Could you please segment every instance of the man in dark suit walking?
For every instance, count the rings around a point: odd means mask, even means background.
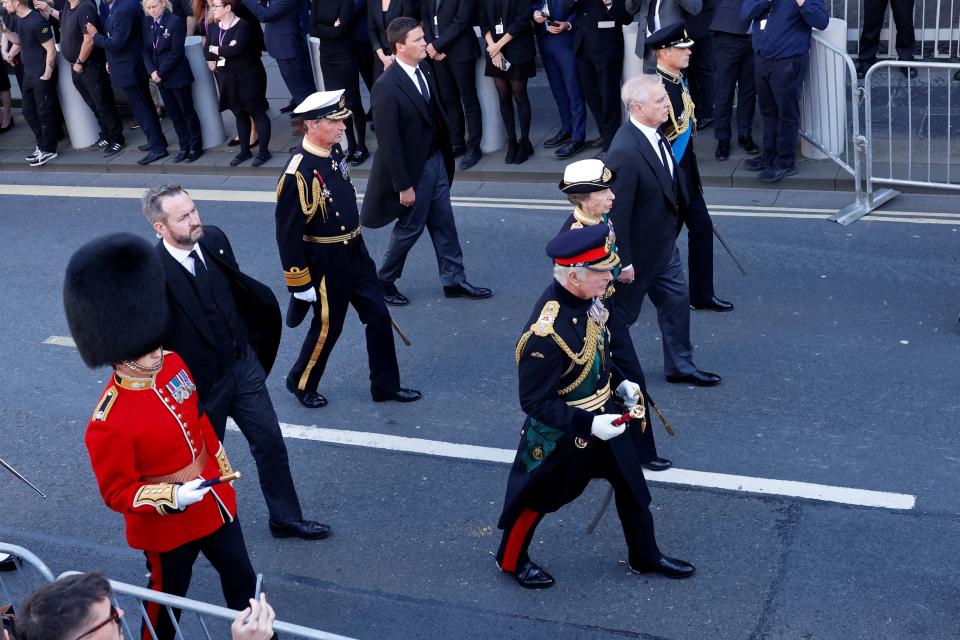
[[[698,369],[693,362],[690,335],[689,293],[675,239],[679,215],[688,200],[681,169],[674,159],[670,144],[658,129],[668,118],[671,102],[659,75],[645,74],[625,82],[621,94],[630,119],[618,131],[611,145],[606,163],[616,176],[613,188],[616,197],[610,214],[617,231],[617,243],[624,268],[613,301],[610,328],[613,340],[630,360],[630,368],[641,368],[628,329],[638,318],[644,297],[648,295],[657,309],[662,338],[666,378],[668,382],[713,386],[721,383],[718,375]],[[632,371],[624,371],[625,375],[639,377]]]
[[[371,92],[371,104],[379,145],[374,160],[361,211],[361,222],[365,227],[380,228],[397,219],[378,276],[386,304],[398,306],[409,304],[409,299],[398,291],[395,282],[401,275],[408,252],[426,228],[429,232],[436,252],[445,296],[481,299],[491,297],[490,289],[474,286],[466,281],[462,253],[453,214],[449,190],[454,171],[451,144],[437,96],[437,86],[428,67],[420,64],[428,54],[424,33],[417,20],[401,17],[392,21],[386,30],[397,60],[379,76]]]
[[[305,0],[243,0],[243,5],[249,9],[264,26],[264,41],[268,54],[274,58],[286,86],[292,97],[289,109],[299,104],[316,90],[309,60],[310,56],[306,43],[305,35],[301,27],[301,15],[306,9]]]
[[[157,246],[166,275],[170,317],[164,346],[177,352],[183,359],[193,375],[204,411],[208,415],[218,439],[223,440],[228,416],[233,418],[249,443],[270,515],[269,526],[274,537],[325,538],[331,530],[327,525],[304,519],[289,467],[287,453],[276,415],[265,384],[280,342],[281,322],[278,302],[269,288],[240,271],[228,239],[218,227],[203,227],[192,199],[178,184],[152,188],[143,198],[143,211],[161,240]]]
[[[93,39],[95,44],[105,50],[110,81],[113,86],[123,90],[135,117],[147,139],[148,154],[137,162],[141,165],[147,165],[168,156],[167,141],[162,130],[148,85],[148,77],[143,60],[142,35],[143,12],[137,0],[104,0],[101,6],[106,5],[108,10],[101,9],[107,16],[103,21],[105,33],[101,34],[93,24],[87,23],[86,31]]]
[[[440,98],[450,130],[454,157],[463,156],[459,166],[459,170],[466,170],[475,165],[481,158],[482,116],[476,83],[476,61],[480,54],[480,48],[473,27],[477,20],[476,0],[424,0],[421,8],[422,26],[427,44],[427,54],[433,62]]]

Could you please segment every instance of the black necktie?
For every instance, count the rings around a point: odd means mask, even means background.
[[[430,95],[426,84],[423,76],[418,66],[415,69],[415,74],[419,85],[419,89],[422,96],[428,104],[430,100]]]
[[[658,135],[658,139],[660,151],[661,159],[664,165],[664,167],[671,176],[672,179],[672,163],[668,157],[668,153],[672,154],[672,151],[668,151],[667,147],[667,143],[664,141],[663,137]]]
[[[194,259],[194,274],[197,286],[200,291],[205,292],[209,291],[211,285],[209,273],[204,263],[195,248],[188,254]]]

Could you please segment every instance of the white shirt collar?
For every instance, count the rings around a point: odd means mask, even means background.
[[[416,88],[420,93],[420,85],[415,75],[418,68],[418,66],[412,66],[408,65],[402,61],[398,58],[395,59],[395,61],[403,69],[413,82]],[[423,81],[426,83],[425,76]],[[421,70],[421,74],[423,73]],[[428,90],[429,93],[429,87]]]
[[[173,258],[193,275],[195,275],[193,259],[190,255],[191,250],[195,250],[205,265],[205,258],[202,253],[198,244],[196,243],[192,249],[187,250],[176,247],[170,244],[164,238],[163,245]]]
[[[630,118],[631,123],[639,129],[649,141],[657,155],[662,158],[660,143],[663,139],[657,128],[650,127],[640,122],[632,116]],[[668,153],[669,163],[668,170],[672,177],[674,171],[673,165],[675,161],[673,158],[672,149],[668,149]]]

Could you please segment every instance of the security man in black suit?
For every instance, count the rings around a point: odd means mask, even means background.
[[[682,72],[689,64],[694,41],[688,37],[682,22],[664,27],[647,37],[647,44],[656,54],[657,68],[672,103],[667,121],[660,129],[671,144],[672,152],[681,169],[688,198],[685,206],[681,209],[680,222],[688,228],[688,260],[690,304],[693,308],[721,312],[732,311],[734,305],[715,296],[713,282],[713,225],[703,197],[701,180],[694,145],[698,126],[694,103]]]
[[[329,357],[342,331],[348,307],[352,304],[365,327],[373,401],[413,402],[421,398],[419,391],[401,388],[391,320],[378,283],[375,266],[367,251],[362,237],[355,189],[350,179],[348,161],[340,146],[346,119],[352,117],[342,90],[314,93],[293,111],[304,122],[305,136],[293,155],[277,186],[276,234],[286,285],[292,293],[287,322],[291,327],[299,324],[309,305],[313,305],[314,317],[298,358],[286,378],[286,387],[307,408],[325,407],[327,401],[317,390]]]
[[[426,57],[426,44],[420,22],[411,18],[398,18],[389,24],[388,32],[396,58],[377,80],[371,93],[371,104],[379,146],[374,158],[361,211],[361,224],[371,228],[380,228],[397,219],[378,276],[386,304],[398,306],[409,304],[409,299],[398,291],[395,282],[401,275],[407,255],[425,229],[429,231],[436,253],[445,297],[480,299],[491,297],[490,289],[472,286],[466,279],[463,258],[450,199],[450,187],[454,172],[452,149],[445,121],[437,96],[438,88],[427,65],[421,64]]]
[[[602,151],[606,153],[621,122],[622,116],[619,95],[623,66],[624,44],[622,26],[632,23],[633,17],[625,8],[624,0],[575,0],[576,13],[573,46],[577,62],[577,72],[584,98],[597,124],[602,140]]]
[[[191,197],[178,185],[165,185],[150,189],[143,198],[143,212],[161,240],[156,247],[165,270],[169,316],[168,330],[164,345],[180,354],[193,375],[203,408],[219,440],[223,441],[228,416],[233,418],[249,442],[270,516],[268,525],[274,537],[324,538],[331,532],[329,526],[304,519],[291,475],[285,444],[265,383],[280,343],[281,321],[278,303],[270,288],[240,271],[226,235],[218,227],[204,227]]]
[[[717,141],[715,157],[723,162],[729,158],[732,135],[731,124],[735,89],[737,94],[737,121],[738,145],[750,155],[758,155],[760,151],[752,137],[752,127],[756,109],[756,89],[754,72],[754,53],[751,41],[750,28],[751,22],[740,18],[739,13],[742,0],[719,0],[710,28],[713,33],[715,86],[714,114],[715,118],[714,136]]]
[[[648,419],[643,415],[616,425],[621,417],[613,395],[619,396],[628,410],[641,407],[644,400],[639,386],[624,377],[612,361],[607,323],[608,314],[600,298],[613,279],[611,272],[621,262],[612,249],[608,225],[600,224],[561,232],[548,244],[546,253],[554,262],[554,281],[543,292],[518,342],[515,355],[518,366],[520,404],[526,416],[516,456],[510,471],[503,510],[497,527],[504,530],[496,558],[500,570],[514,577],[524,588],[537,589],[553,586],[554,579],[527,555],[535,529],[546,513],[553,513],[579,496],[592,478],[604,478],[611,483],[627,547],[629,567],[639,573],[659,573],[671,578],[687,578],[695,572],[692,564],[663,555],[656,542],[650,506],[651,498],[640,464],[637,441]]]
[[[440,96],[450,133],[454,157],[464,156],[459,165],[459,170],[467,170],[481,159],[482,117],[476,82],[476,61],[481,52],[473,27],[477,20],[477,0],[422,0],[421,10],[422,26],[427,44],[427,54],[432,61]]]
[[[680,222],[679,217],[689,198],[682,167],[676,164],[669,142],[658,130],[669,118],[671,103],[660,75],[644,74],[624,82],[623,96],[629,119],[616,134],[605,162],[616,175],[613,190],[616,195],[611,214],[618,236],[617,244],[624,267],[612,302],[611,331],[623,337],[620,348],[633,361],[632,369],[641,368],[628,330],[638,319],[644,297],[648,295],[656,308],[662,337],[665,375],[668,382],[713,386],[720,383],[720,376],[699,369],[693,362],[690,323],[689,293],[676,243],[676,231]]]
[[[147,165],[168,156],[166,138],[162,131],[148,83],[148,76],[143,60],[143,45],[142,28],[144,16],[138,0],[102,0],[109,7],[108,16],[103,25],[106,33],[101,34],[93,24],[88,23],[86,29],[88,35],[92,36],[95,44],[105,50],[111,84],[124,91],[134,115],[147,139],[148,154],[137,162],[141,165]]]
[[[315,90],[315,83],[310,64],[310,56],[305,35],[301,27],[301,18],[306,12],[306,0],[243,0],[243,5],[253,13],[258,21],[264,24],[264,41],[268,54],[275,59],[282,78],[292,98],[291,104],[295,105],[300,103]]]

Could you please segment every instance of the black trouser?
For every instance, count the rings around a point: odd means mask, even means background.
[[[783,169],[789,169],[795,167],[800,121],[800,101],[803,82],[806,75],[810,55],[806,53],[801,55],[780,59],[768,59],[758,55],[755,60],[756,79],[758,102],[763,121],[763,149],[762,158],[763,164]]]
[[[100,139],[105,140],[111,144],[124,144],[122,121],[117,110],[111,84],[103,62],[88,62],[81,73],[71,72],[73,85],[96,117],[100,130]]]
[[[159,92],[176,131],[180,151],[198,153],[203,149],[201,128],[199,119],[194,106],[192,94],[192,84],[185,87],[167,88],[158,84]]]
[[[301,521],[303,516],[289,466],[288,455],[276,415],[265,382],[266,375],[251,347],[245,345],[230,370],[219,377],[208,395],[203,400],[205,409],[219,441],[224,442],[227,416],[232,417],[247,440],[256,465],[261,487],[271,520],[278,523]]]
[[[750,35],[739,35],[717,32],[714,36],[715,108],[714,136],[719,141],[732,139],[732,129],[731,125],[734,93],[737,90],[737,132],[739,136],[751,136],[752,125],[755,114],[756,92],[754,61],[754,54]]]
[[[332,252],[323,257],[323,266],[316,270],[311,264],[311,272],[323,275],[316,285],[318,300],[313,306],[313,319],[302,346],[300,354],[288,375],[300,391],[316,391],[326,367],[327,361],[342,331],[348,307],[353,305],[361,322],[366,326],[367,355],[370,373],[371,390],[390,394],[400,388],[399,372],[390,315],[383,300],[383,293],[378,281],[375,266],[360,236],[345,244],[308,246],[308,256],[311,250]]]
[[[277,65],[286,86],[295,104],[299,105],[310,95],[315,92],[315,81],[309,64],[309,52],[303,39],[298,36],[296,46],[302,53],[292,58],[276,59]]]
[[[700,120],[714,117],[714,49],[712,33],[694,39],[691,56],[686,74],[690,94],[695,105],[696,117]]]
[[[256,126],[258,139],[258,156],[264,158],[270,153],[268,148],[272,132],[271,122],[266,112],[262,107],[252,112],[239,109],[231,109],[236,121],[240,146],[240,153],[248,152],[251,133],[251,127],[250,123],[252,119]]]
[[[714,296],[713,277],[713,224],[703,197],[699,185],[689,185],[689,201],[686,207],[681,208],[678,234],[684,224],[688,230],[688,263],[690,304],[697,306],[709,305]]]
[[[22,104],[22,112],[30,127],[36,139],[36,146],[44,153],[57,152],[57,142],[62,134],[59,116],[59,108],[56,90],[56,77],[54,73],[49,80],[42,80],[38,78],[25,78],[21,86]]]
[[[579,54],[577,58],[577,71],[584,98],[597,124],[603,143],[603,152],[608,149],[617,130],[621,124],[622,112],[620,97],[620,85],[623,63],[622,57],[611,61],[595,61],[587,54]]]
[[[199,554],[203,554],[219,574],[222,590],[227,606],[232,609],[241,611],[249,605],[248,600],[254,596],[256,585],[256,575],[249,558],[238,519],[234,518],[233,522],[226,523],[215,532],[165,552],[145,551],[147,569],[149,573],[148,588],[175,596],[185,596],[190,584],[193,566]],[[175,637],[175,630],[165,607],[155,603],[147,603],[145,608],[158,640],[170,640]],[[146,624],[142,624],[142,639],[146,640],[152,639]],[[181,609],[174,609],[175,619],[180,620]]]
[[[372,88],[374,81],[374,53],[368,40],[361,41],[353,41],[352,46],[357,60],[360,75],[368,91]]]
[[[896,25],[896,40],[895,45],[899,60],[913,60],[916,41],[913,20],[914,0],[864,0],[864,6],[862,16],[862,30],[859,43],[859,60],[871,63],[876,60],[883,20],[888,2],[891,6],[893,19]]]
[[[480,148],[482,135],[482,114],[476,86],[475,61],[452,62],[447,60],[433,63],[440,97],[449,128],[453,147]]]
[[[145,77],[140,83],[127,87],[120,87],[126,95],[134,116],[140,125],[143,132],[146,137],[152,153],[161,153],[166,152],[168,143],[166,138],[162,131],[155,107],[149,88],[148,82]]]
[[[343,89],[347,107],[353,115],[348,119],[346,133],[348,140],[348,153],[359,147],[366,147],[365,141],[366,131],[366,119],[360,91],[360,79],[358,62],[353,56],[338,60],[320,60],[320,64],[326,91]]]
[[[577,461],[584,466],[570,472],[559,482],[544,482],[542,490],[561,491],[563,496],[552,496],[551,501],[558,500],[567,505],[580,495],[593,478],[606,478],[613,487],[616,507],[628,549],[630,565],[637,568],[647,567],[659,560],[661,553],[656,543],[653,519],[648,506],[637,499],[628,481],[621,471],[608,443],[594,439],[586,448],[569,454],[587,457],[585,461]],[[528,549],[536,527],[542,519],[544,514],[531,506],[520,510],[517,518],[504,529],[496,558],[499,565],[504,571],[513,572],[520,568],[529,559]]]

